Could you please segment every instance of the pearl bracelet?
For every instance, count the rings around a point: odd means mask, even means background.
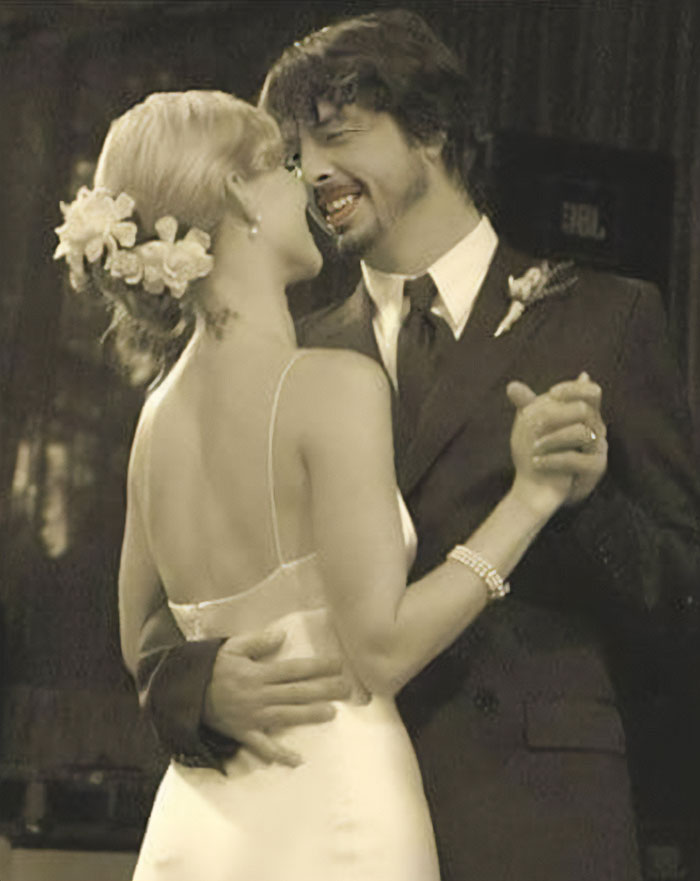
[[[477,553],[465,545],[457,545],[447,554],[447,559],[452,559],[465,565],[483,579],[486,585],[488,597],[488,603],[505,598],[510,591],[510,584],[504,581],[496,569]]]

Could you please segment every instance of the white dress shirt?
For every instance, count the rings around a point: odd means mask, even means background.
[[[465,327],[478,292],[484,280],[498,244],[498,238],[488,218],[484,215],[472,231],[425,270],[431,275],[438,291],[431,311],[446,321],[457,340]],[[376,308],[373,320],[373,328],[380,352],[389,376],[397,388],[397,344],[400,327],[410,308],[409,300],[403,296],[403,288],[405,280],[415,277],[381,272],[362,262],[361,266],[365,285]]]

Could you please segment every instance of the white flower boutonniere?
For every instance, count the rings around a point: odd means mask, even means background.
[[[574,262],[570,261],[554,263],[544,260],[539,264],[530,268],[521,276],[517,278],[509,275],[508,286],[511,303],[507,313],[494,333],[494,337],[498,337],[510,330],[530,305],[544,298],[560,294],[566,291],[576,283],[577,278],[573,273]]]

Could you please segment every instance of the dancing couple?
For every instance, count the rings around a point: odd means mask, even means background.
[[[111,124],[93,181],[65,211],[58,254],[67,258],[75,287],[96,284],[113,309],[116,332],[151,348],[163,365],[142,409],[130,457],[126,523],[119,582],[122,649],[156,731],[173,758],[158,791],[135,872],[136,881],[415,881],[636,879],[639,871],[623,733],[604,653],[614,619],[685,598],[698,567],[697,486],[690,457],[683,394],[661,330],[661,304],[647,285],[518,254],[505,245],[475,203],[473,123],[459,63],[418,16],[397,10],[364,16],[321,30],[286,50],[267,76],[258,107],[213,90],[153,94]],[[293,324],[284,291],[319,272],[323,262],[307,224],[307,211],[345,253],[361,258],[362,279],[351,297]]]

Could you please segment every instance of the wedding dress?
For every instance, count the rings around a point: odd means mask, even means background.
[[[414,752],[392,698],[373,696],[368,703],[359,684],[352,699],[335,703],[336,715],[330,722],[286,729],[274,737],[301,755],[303,763],[296,768],[264,763],[243,747],[226,764],[226,772],[171,763],[157,791],[133,881],[439,881],[431,821]],[[299,350],[281,372],[271,410],[268,437],[268,484],[271,523],[279,565],[257,585],[227,598],[190,604],[170,604],[183,635],[192,640],[240,634],[272,627],[285,630],[286,638],[275,659],[338,654],[341,650],[326,607],[323,581],[315,554],[292,560],[282,559],[272,479],[272,439],[279,393],[290,367],[305,351]],[[398,491],[409,565],[415,552],[415,531]]]

